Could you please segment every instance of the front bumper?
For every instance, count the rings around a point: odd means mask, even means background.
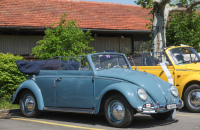
[[[151,104],[149,105],[150,104],[145,104],[145,108],[144,106],[140,106],[135,109],[140,113],[145,114],[149,114],[162,112],[174,109],[178,108],[176,109],[181,109],[184,105],[183,101],[182,100],[181,98],[179,101],[179,103],[173,104],[160,105],[158,102],[157,105],[152,106]]]

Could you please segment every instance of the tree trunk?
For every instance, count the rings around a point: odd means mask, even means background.
[[[153,17],[153,21],[152,28],[153,29],[152,36],[152,40],[153,52],[160,52],[164,51],[164,49],[166,46],[166,28],[168,16],[169,8],[164,7],[162,8],[158,8],[158,9],[154,11]],[[168,5],[169,4],[165,5],[168,6]]]

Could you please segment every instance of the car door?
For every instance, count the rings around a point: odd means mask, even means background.
[[[39,87],[41,91],[43,98],[45,108],[46,107],[55,107],[56,105],[56,98],[55,83],[57,76],[57,74],[59,66],[59,58],[57,57],[50,59],[46,61],[42,69],[39,74],[35,76],[35,81],[36,83]]]
[[[64,56],[63,58],[62,56],[61,64],[61,68],[58,72],[57,74],[56,87],[56,105],[57,107],[74,108],[93,108],[94,89],[93,86],[94,85],[93,80],[94,74],[92,70],[91,70],[87,61],[86,65],[81,64],[81,67],[80,64],[80,59],[77,63],[77,61],[66,61]],[[83,58],[82,58],[82,60],[88,60]]]

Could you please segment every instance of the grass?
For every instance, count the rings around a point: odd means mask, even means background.
[[[4,96],[6,97],[1,97],[0,100],[0,110],[13,109],[18,109],[21,107],[17,104],[12,104],[9,102],[10,98],[9,96]]]

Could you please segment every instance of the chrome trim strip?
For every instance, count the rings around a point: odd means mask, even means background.
[[[46,111],[51,111],[66,112],[81,113],[85,113],[94,114],[94,109],[86,109],[72,108],[65,108],[51,107],[44,107],[43,110]]]
[[[198,72],[199,74],[200,70],[184,70],[178,69],[178,71],[189,71],[187,72],[193,71],[191,72],[195,71],[193,72]]]
[[[189,71],[186,69],[176,69],[176,71]]]
[[[95,79],[100,79],[111,80],[123,82],[125,80],[111,78],[103,77],[95,77]]]
[[[58,78],[56,77],[63,78],[93,78],[95,76],[39,76],[34,78]]]
[[[161,69],[140,69],[140,68],[137,70],[144,71],[149,70],[154,71],[158,71],[156,70],[161,71],[162,71],[162,67]],[[175,69],[168,69],[169,71],[173,71]],[[148,67],[149,67],[149,66],[148,65]]]
[[[56,77],[65,78],[93,78],[95,76],[58,76]]]

